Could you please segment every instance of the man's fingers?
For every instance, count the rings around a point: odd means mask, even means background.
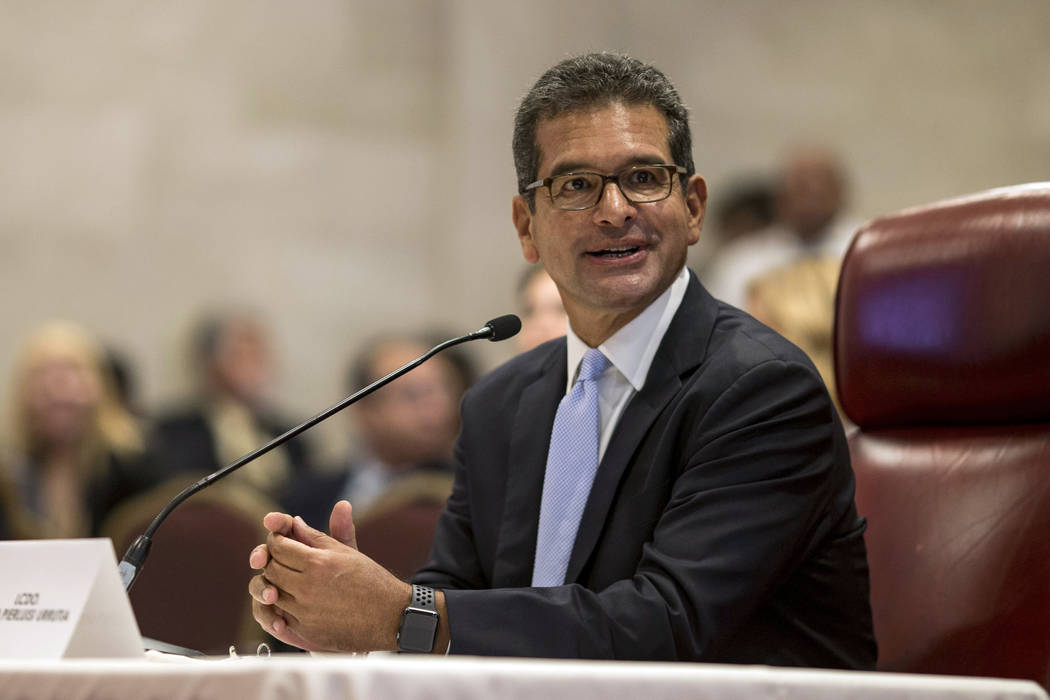
[[[263,605],[253,600],[252,607],[253,616],[263,629],[281,641],[300,648],[312,651],[321,650],[316,646],[311,644],[290,628],[287,621],[280,612],[271,606]]]
[[[264,629],[282,642],[310,651],[323,651],[322,647],[307,640],[297,632],[298,620],[285,611],[278,610],[268,613],[273,617],[269,627],[260,620],[260,616],[266,617],[266,611],[255,611],[254,606],[265,607],[253,602],[253,613]]]
[[[295,614],[284,608],[279,605],[274,606],[277,615],[285,621],[285,625],[290,628],[298,629],[301,623]]]
[[[356,539],[356,532],[352,516],[352,508],[350,503],[345,500],[341,500],[335,504],[330,517],[330,530],[332,538],[342,543],[355,549],[358,549]]]
[[[272,605],[276,603],[280,596],[278,589],[274,586],[262,575],[256,575],[250,580],[248,589],[253,601],[266,605]]]
[[[287,628],[287,622],[274,606],[264,605],[253,599],[252,606],[253,616],[262,628],[280,638],[280,634]]]
[[[287,567],[297,571],[303,571],[316,553],[316,549],[297,540],[277,533],[270,533],[267,537],[266,545],[270,556],[271,561],[275,560],[279,561]]]
[[[258,546],[252,550],[249,556],[249,564],[252,569],[260,570],[265,568],[270,559],[269,553],[265,544]]]
[[[263,575],[266,581],[288,595],[294,597],[299,594],[299,588],[302,578],[299,571],[289,568],[279,561],[272,559],[263,571]],[[268,603],[273,601],[261,601]]]
[[[296,629],[299,625],[298,619],[287,611],[272,605],[264,605],[253,599],[252,604],[253,616],[263,629],[281,641],[294,646],[310,651],[322,651],[321,647],[308,641],[300,635]]]
[[[296,516],[293,520],[292,528],[290,536],[302,543],[315,548],[331,548],[332,538],[307,524],[303,518]]]
[[[301,607],[294,595],[283,589],[263,575],[252,577],[249,583],[249,593],[254,601],[264,605],[276,606],[282,609],[301,613]]]
[[[278,607],[277,613],[284,621],[282,632],[283,641],[311,651],[319,651],[324,650],[320,646],[307,641],[301,632],[302,624],[298,618],[290,612]]]
[[[264,527],[271,532],[288,535],[292,530],[293,522],[292,516],[278,512],[271,512],[264,516],[263,523]]]

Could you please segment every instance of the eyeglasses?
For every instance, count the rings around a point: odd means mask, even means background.
[[[598,204],[608,182],[614,182],[627,200],[634,204],[658,202],[670,196],[675,173],[681,175],[687,172],[684,167],[672,164],[634,165],[611,175],[589,172],[572,172],[545,178],[532,183],[525,187],[525,193],[543,187],[547,188],[553,206],[560,210],[575,211],[588,209]]]

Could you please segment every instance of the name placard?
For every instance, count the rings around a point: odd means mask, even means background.
[[[0,541],[0,658],[143,657],[142,640],[126,594],[119,580],[113,547],[109,539]]]

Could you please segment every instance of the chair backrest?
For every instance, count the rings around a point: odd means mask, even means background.
[[[1050,182],[1000,189],[908,210],[872,221],[857,232],[843,263],[836,303],[834,350],[839,398],[845,414],[856,426],[849,435],[860,512],[868,518],[867,535],[875,629],[880,649],[879,667],[883,670],[1028,678],[1050,687]]]
[[[357,542],[360,550],[402,579],[408,579],[427,562],[436,526],[452,488],[453,478],[451,474],[423,472],[406,476],[394,482],[388,491],[355,521]]]
[[[254,650],[266,637],[251,615],[247,585],[254,573],[248,565],[248,556],[252,548],[265,541],[266,532],[262,525],[263,515],[278,508],[245,485],[220,483],[194,495],[175,509],[154,536],[149,558],[129,596],[142,634],[146,637],[211,654],[226,654],[230,645],[236,645],[241,653]],[[160,509],[188,483],[180,478],[130,500],[114,512],[103,526],[103,534],[111,538],[118,556],[143,532]]]

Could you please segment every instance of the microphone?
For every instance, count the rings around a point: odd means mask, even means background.
[[[504,340],[514,336],[521,330],[522,325],[519,317],[513,314],[508,314],[493,319],[486,323],[485,327],[474,333],[482,337],[488,337],[489,340],[494,342]]]
[[[515,315],[509,314],[492,319],[477,331],[442,342],[419,357],[379,379],[301,424],[276,437],[261,447],[243,456],[232,463],[201,479],[178,494],[155,518],[143,534],[130,546],[119,564],[119,573],[126,592],[130,590],[142,569],[149,552],[153,537],[161,524],[176,507],[192,495],[300,434],[415,368],[441,351],[459,344],[485,338],[493,342],[505,340],[517,334],[521,328],[521,320]]]

